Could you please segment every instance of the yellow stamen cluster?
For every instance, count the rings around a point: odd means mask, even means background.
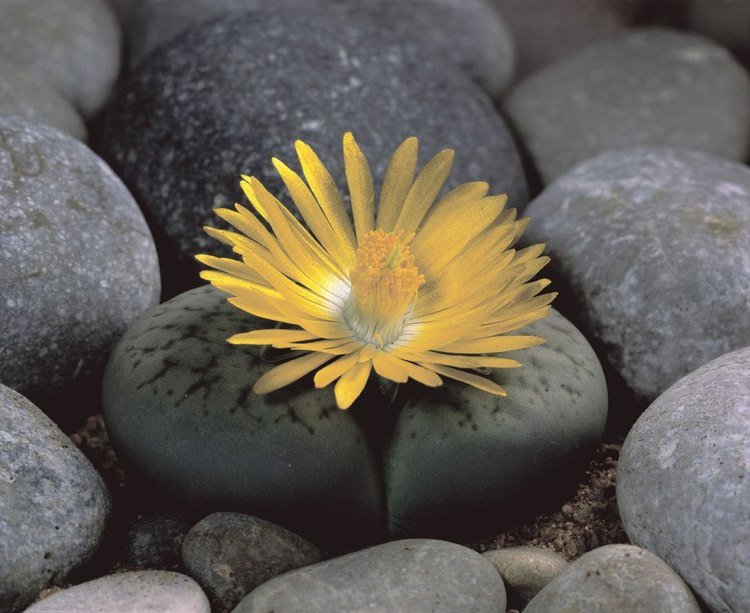
[[[345,307],[345,315],[351,328],[363,341],[384,347],[397,338],[403,327],[405,315],[413,304],[419,288],[425,281],[424,276],[419,273],[408,247],[409,242],[414,238],[414,232],[405,237],[403,231],[389,232],[378,229],[367,233],[358,247],[356,265],[350,272],[352,291]]]

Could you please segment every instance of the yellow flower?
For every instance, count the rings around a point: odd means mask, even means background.
[[[307,228],[255,178],[243,176],[241,185],[258,216],[237,203],[236,210],[219,209],[215,212],[240,232],[206,228],[208,234],[231,246],[243,261],[200,254],[199,261],[215,270],[201,272],[203,278],[230,295],[230,304],[259,317],[291,325],[291,329],[272,327],[233,335],[228,342],[300,350],[303,354],[266,372],[253,386],[259,395],[281,388],[318,368],[313,380],[318,389],[337,381],[334,390],[337,405],[345,410],[360,396],[373,368],[378,375],[402,384],[410,378],[428,386],[439,386],[444,376],[501,396],[506,392],[496,383],[469,370],[520,367],[520,362],[493,354],[535,346],[544,340],[530,335],[505,335],[547,315],[554,294],[538,295],[550,283],[547,279],[531,280],[548,261],[541,244],[516,251],[512,248],[529,221],[516,219],[516,209],[504,210],[506,195],[488,196],[488,183],[474,182],[456,187],[434,203],[449,174],[454,151],[442,150],[416,174],[418,144],[413,136],[402,143],[391,157],[382,185],[377,213],[371,169],[350,132],[343,139],[344,161],[354,225],[349,218],[344,201],[327,169],[309,146],[297,140],[296,147],[305,181],[278,159],[272,159]]]

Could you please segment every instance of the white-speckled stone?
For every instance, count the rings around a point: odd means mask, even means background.
[[[65,434],[40,410],[20,394],[0,384],[0,611],[18,611],[36,597],[41,590],[51,584],[64,581],[69,572],[88,559],[95,549],[103,532],[110,505],[109,493],[101,477]]]
[[[6,62],[0,62],[0,117],[20,117],[30,121],[35,121],[47,124],[84,142],[87,137],[87,131],[81,118],[69,102],[56,91],[42,81]]]
[[[722,356],[681,379],[660,396],[638,420],[626,438],[619,461],[617,479],[617,500],[624,526],[632,541],[656,554],[669,563],[692,587],[714,611],[724,613],[747,611],[750,600],[750,524],[747,518],[750,501],[750,346]]]
[[[21,67],[53,87],[68,100],[88,119],[102,108],[118,75],[120,54],[120,32],[117,20],[110,7],[104,0],[0,0],[0,58]]]
[[[574,299],[576,314],[593,340],[600,344],[610,365],[642,399],[651,400],[684,375],[717,356],[750,343],[750,171],[749,167],[696,152],[644,149],[609,152],[581,164],[547,188],[524,212],[532,219],[524,240],[545,243],[559,281],[569,289],[561,296]]]
[[[566,571],[544,587],[525,609],[524,613],[699,613],[701,609],[691,592],[679,576],[666,563],[647,551],[631,545],[608,545],[588,552],[570,565]]]
[[[233,609],[233,613],[255,613],[303,611],[307,613],[329,613],[333,611],[383,611],[447,613],[462,611],[477,613],[497,613],[505,610],[506,596],[502,580],[492,564],[477,553],[463,546],[442,541],[414,539],[391,542],[290,572],[262,585],[247,596]]]
[[[153,239],[136,203],[113,171],[85,145],[49,127],[16,119],[0,119],[0,312],[0,381],[29,397],[44,410],[66,411],[72,409],[60,401],[59,393],[89,385],[101,371],[108,354],[126,327],[140,314],[158,301],[160,288],[158,264]]]
[[[695,150],[737,161],[745,160],[750,143],[750,76],[728,51],[708,40],[691,34],[658,29],[629,32],[613,39],[596,43],[528,77],[509,94],[505,107],[544,181],[549,182],[582,161],[606,151],[634,147],[663,147]]]
[[[129,572],[107,576],[72,587],[43,599],[27,609],[27,613],[89,613],[96,611],[111,613],[210,613],[211,609],[207,598],[197,583],[187,576],[175,572],[151,570]]]

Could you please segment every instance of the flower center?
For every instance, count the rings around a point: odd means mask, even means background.
[[[426,281],[415,265],[407,244],[414,238],[414,233],[404,236],[402,229],[395,233],[376,230],[366,233],[357,250],[357,263],[350,273],[352,290],[344,306],[344,317],[356,336],[365,342],[384,347],[397,339],[403,328],[405,317],[413,306],[419,287]]]

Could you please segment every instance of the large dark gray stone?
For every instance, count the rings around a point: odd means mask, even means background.
[[[61,414],[73,409],[60,400],[59,393],[89,385],[95,388],[109,352],[130,323],[158,301],[160,286],[155,246],[142,214],[119,178],[83,144],[47,126],[0,118],[0,317],[0,381],[21,392],[43,408]]]
[[[750,507],[750,480],[747,470],[750,465],[750,346],[722,356],[684,377],[665,392],[647,409],[629,433],[622,448],[617,477],[617,500],[623,523],[631,540],[664,559],[681,575],[714,611],[725,613],[745,611],[750,600],[750,535],[747,512]]]
[[[457,611],[470,611],[478,613],[495,613],[505,611],[506,599],[502,580],[492,564],[477,553],[463,546],[440,541],[414,539],[391,542],[291,572],[265,583],[242,600],[232,613],[259,613],[271,611],[305,611],[311,613],[328,613],[332,611],[429,611],[433,613],[453,613]]]
[[[641,399],[651,400],[684,375],[717,356],[750,343],[750,180],[750,169],[742,165],[695,152],[639,149],[608,153],[583,163],[547,188],[524,212],[532,219],[524,240],[546,243],[555,270],[569,290],[561,295],[574,298],[576,312],[612,367]]]
[[[582,161],[609,150],[637,147],[662,147],[691,149],[738,161],[745,160],[750,142],[750,78],[740,64],[723,48],[698,36],[666,30],[651,29],[629,32],[616,38],[594,44],[529,77],[518,85],[507,98],[505,108],[545,182],[551,181]]]
[[[375,538],[382,532],[383,524],[379,471],[354,413],[337,410],[331,390],[317,391],[308,379],[269,395],[257,396],[251,390],[258,377],[273,366],[260,358],[260,348],[232,346],[225,341],[230,335],[268,325],[228,304],[223,294],[208,285],[182,294],[152,310],[129,329],[114,351],[106,370],[103,388],[103,410],[108,430],[118,454],[138,473],[153,482],[162,496],[177,503],[212,510],[237,510],[266,518],[322,544],[356,543]]]
[[[666,563],[647,551],[631,545],[618,545],[600,547],[587,553],[570,565],[568,569],[544,587],[525,609],[523,613],[602,613],[629,612],[650,613],[700,613],[701,609],[688,587],[682,580]]]
[[[487,180],[495,193],[508,192],[511,207],[525,205],[527,190],[515,144],[488,97],[463,74],[438,57],[425,55],[417,41],[409,45],[382,37],[375,18],[351,20],[345,9],[301,9],[290,12],[276,11],[230,16],[186,31],[155,53],[135,74],[115,104],[107,130],[105,155],[143,206],[157,234],[161,258],[177,291],[198,284],[193,254],[217,250],[216,242],[204,234],[201,226],[217,222],[212,208],[245,201],[238,184],[241,173],[255,175],[274,193],[287,200],[270,159],[274,155],[295,167],[294,140],[300,138],[313,146],[343,189],[344,175],[341,139],[346,130],[352,130],[370,161],[374,177],[381,179],[393,150],[408,136],[420,137],[422,161],[447,146],[457,150],[450,185],[472,180]]]
[[[117,20],[110,7],[104,0],[1,0],[0,5],[0,58],[22,68],[53,87],[76,107],[88,119],[103,107],[118,76],[120,53],[120,32]]]
[[[591,347],[575,327],[556,311],[523,331],[547,339],[544,345],[506,354],[524,364],[522,368],[493,370],[488,376],[506,389],[508,397],[498,397],[460,383],[447,382],[439,388],[417,388],[398,418],[386,460],[386,481],[390,534],[397,536],[434,536],[465,539],[480,537],[540,510],[575,483],[601,437],[607,417],[607,391],[602,369]]]
[[[0,611],[19,611],[36,597],[43,588],[63,581],[70,572],[89,558],[97,546],[102,534],[110,507],[110,497],[102,478],[66,435],[39,409],[17,392],[0,384]]]

